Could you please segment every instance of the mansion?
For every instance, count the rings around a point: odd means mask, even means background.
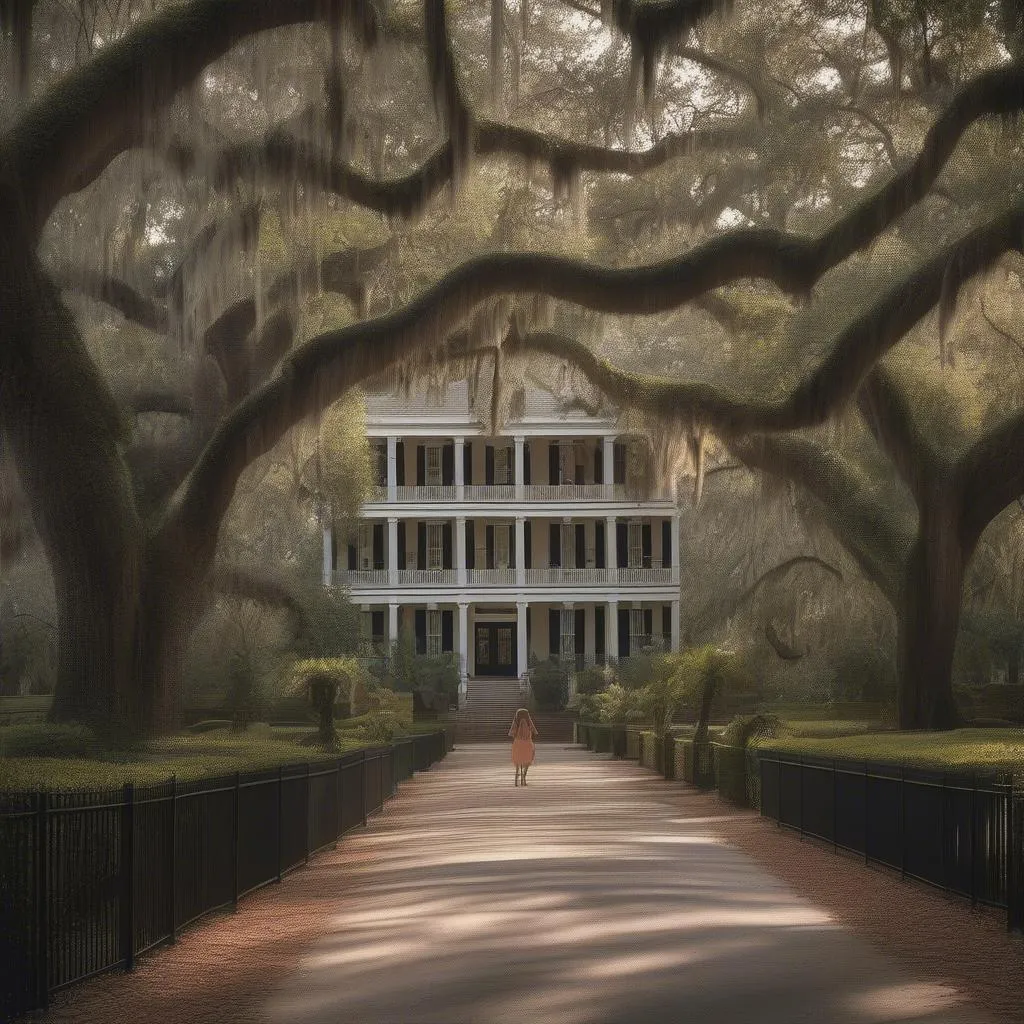
[[[324,533],[323,584],[344,586],[363,613],[365,634],[382,649],[403,631],[414,636],[418,653],[456,652],[459,656],[464,690],[468,680],[504,676],[523,678],[531,662],[554,656],[582,667],[622,658],[650,646],[679,649],[679,519],[675,496],[653,485],[647,442],[618,435],[615,412],[587,414],[538,386],[526,388],[518,417],[506,421],[504,437],[487,436],[488,395],[473,403],[467,380],[451,384],[438,401],[377,393],[367,396],[367,431],[375,458],[376,483],[352,538],[336,538],[329,526]]]

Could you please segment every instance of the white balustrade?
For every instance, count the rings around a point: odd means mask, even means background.
[[[442,585],[455,585],[457,581],[457,569],[406,569],[398,571],[398,580],[399,586]]]
[[[609,583],[610,577],[607,569],[589,568],[574,569],[563,568],[526,569],[526,579],[527,585],[597,585]]]
[[[361,587],[387,585],[388,581],[388,569],[374,570],[334,570],[334,584],[350,587]]]
[[[397,486],[396,491],[396,501],[401,502],[454,502],[457,498],[457,490],[456,486],[438,485],[422,485],[418,486]]]
[[[501,586],[510,587],[515,584],[515,568],[507,569],[476,569],[468,570],[468,585],[493,586]]]
[[[465,485],[465,500],[470,501],[515,501],[515,485]]]
[[[618,572],[618,579],[620,584],[669,583],[675,582],[674,572],[671,568],[651,567],[619,567]]]

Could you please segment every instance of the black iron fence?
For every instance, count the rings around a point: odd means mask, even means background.
[[[48,1004],[49,994],[116,966],[131,969],[137,956],[164,942],[174,942],[181,928],[218,909],[237,906],[240,897],[282,877],[362,823],[396,792],[397,784],[444,757],[449,747],[444,731],[400,739],[391,745],[355,752],[335,759],[197,781],[95,791],[0,793],[0,1022]]]
[[[972,902],[1006,909],[1009,929],[1024,929],[1024,793],[1015,790],[1010,776],[945,773],[862,762],[848,762],[763,751],[759,753],[761,813],[783,825],[863,856],[866,863],[875,862],[900,871],[903,875],[970,898]]]

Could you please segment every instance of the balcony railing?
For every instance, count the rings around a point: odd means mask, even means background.
[[[513,567],[504,569],[472,569],[467,571],[469,585],[480,586],[513,586],[516,582],[516,571]]]
[[[525,569],[525,585],[530,586],[597,586],[610,584],[613,580],[619,584],[672,584],[678,580],[675,569],[659,567],[624,567],[613,570],[605,568],[550,568]],[[459,584],[459,569],[414,569],[396,570],[395,581],[398,586],[454,586]],[[466,569],[466,585],[477,587],[514,587],[518,581],[516,568],[499,569]],[[359,588],[388,586],[390,581],[388,570],[336,570],[333,576],[335,584]]]
[[[598,585],[610,582],[609,570],[601,568],[540,568],[526,570],[526,584],[531,585]]]
[[[669,496],[655,491],[647,491],[626,485],[578,484],[537,485],[524,485],[522,489],[522,500],[538,502],[557,501],[630,501],[661,500]],[[459,500],[459,488],[454,485],[428,485],[408,486],[396,486],[396,501],[401,503],[444,502],[450,503]],[[470,502],[509,502],[517,500],[517,489],[514,484],[497,485],[464,485],[462,500]],[[385,503],[389,500],[387,486],[375,485],[370,490],[368,502]]]

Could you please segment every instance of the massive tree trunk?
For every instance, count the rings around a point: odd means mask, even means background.
[[[921,530],[908,559],[897,607],[898,625],[898,728],[943,730],[955,728],[961,722],[952,693],[952,669],[961,613],[964,570],[969,557],[960,544],[954,513],[947,502],[922,509]]]

